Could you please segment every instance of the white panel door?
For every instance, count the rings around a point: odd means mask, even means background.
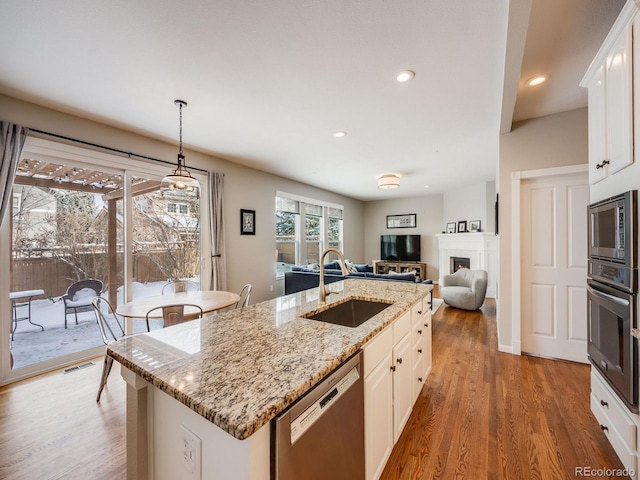
[[[573,174],[523,181],[521,185],[521,256],[522,274],[521,295],[522,299],[521,324],[522,352],[549,357],[587,363],[587,309],[586,287],[587,265],[587,208],[589,201],[588,179],[586,174]]]

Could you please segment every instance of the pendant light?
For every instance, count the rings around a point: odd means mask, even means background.
[[[182,109],[188,105],[184,100],[175,100],[174,103],[179,107],[180,113],[180,127],[179,131],[180,137],[179,152],[177,156],[177,168],[171,174],[164,177],[160,188],[164,191],[181,195],[198,196],[200,184],[191,174],[187,169],[185,163],[185,157],[182,148]]]

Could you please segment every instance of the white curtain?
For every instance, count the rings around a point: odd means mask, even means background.
[[[210,204],[210,213],[209,218],[210,224],[211,246],[211,257],[212,267],[211,290],[226,290],[227,285],[226,272],[226,265],[224,235],[223,208],[223,187],[224,173],[208,172],[208,188]]]
[[[0,160],[0,185],[3,189],[0,207],[0,223],[4,218],[5,213],[11,204],[11,193],[14,181],[16,169],[20,158],[21,152],[29,130],[25,127],[2,121],[0,124],[1,133],[0,140],[0,146],[2,153]]]

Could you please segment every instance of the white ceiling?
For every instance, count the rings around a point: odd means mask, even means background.
[[[495,179],[500,131],[508,131],[512,122],[586,106],[586,92],[577,85],[624,3],[620,0],[397,0],[215,0],[112,0],[93,3],[85,0],[35,1],[0,0],[4,23],[0,33],[0,93],[177,144],[178,109],[172,101],[178,97],[190,103],[184,114],[184,146],[359,199],[367,200],[440,193],[462,185]],[[375,178],[387,172],[401,175],[400,189],[378,190]],[[523,89],[522,83],[534,73],[550,74],[550,81],[535,91]],[[394,80],[398,70],[415,70],[415,79],[403,85]],[[331,135],[340,129],[349,133],[342,139]]]

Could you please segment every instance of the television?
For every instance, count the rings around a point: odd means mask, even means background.
[[[420,235],[381,235],[381,260],[386,261],[420,262],[421,254],[421,239]]]

